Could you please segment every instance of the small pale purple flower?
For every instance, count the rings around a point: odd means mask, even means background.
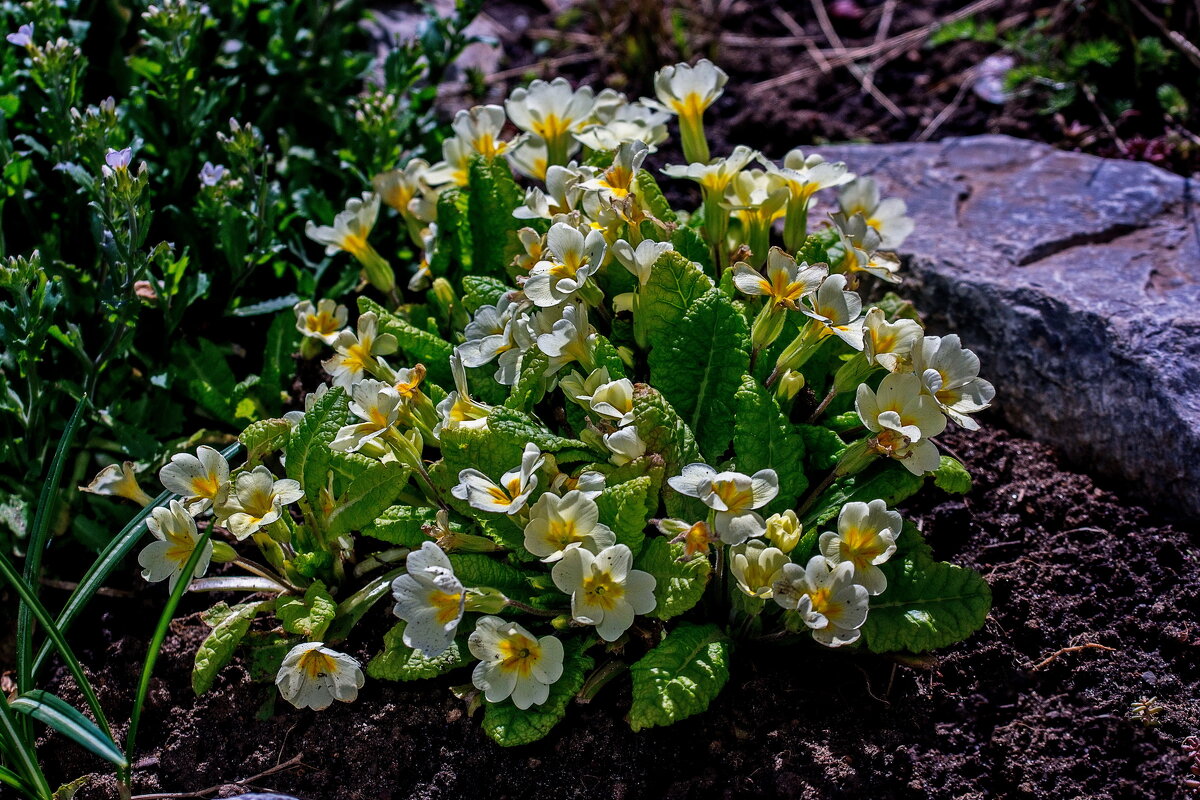
[[[199,179],[202,185],[209,187],[216,186],[222,179],[228,170],[222,165],[214,165],[210,162],[206,162],[199,174]]]
[[[105,162],[108,167],[114,170],[127,169],[131,161],[132,155],[131,148],[125,148],[119,151],[110,149],[105,156]]]
[[[6,36],[7,41],[12,44],[21,47],[30,47],[33,43],[34,26],[32,22],[20,26],[17,32]]]

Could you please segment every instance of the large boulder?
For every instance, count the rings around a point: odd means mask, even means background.
[[[828,159],[845,161],[853,171],[877,178],[885,195],[903,197],[918,227],[900,250],[907,267],[905,291],[931,319],[933,333],[954,332],[983,359],[983,374],[997,385],[996,409],[1013,428],[1057,446],[1070,460],[1143,492],[1176,513],[1200,515],[1200,228],[1194,182],[1143,163],[1102,159],[1002,136],[977,136],[934,143],[827,147],[819,150]]]

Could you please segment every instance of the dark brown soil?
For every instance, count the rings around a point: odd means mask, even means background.
[[[621,717],[628,702],[628,679],[613,681],[592,705],[571,707],[568,719],[543,742],[509,751],[492,744],[447,689],[466,673],[414,685],[369,681],[357,703],[319,713],[299,712],[280,702],[264,721],[253,718],[275,689],[251,682],[240,662],[226,669],[211,693],[193,698],[188,679],[194,649],[206,630],[195,615],[179,621],[165,646],[144,723],[134,792],[191,791],[227,784],[218,794],[232,794],[235,782],[298,756],[303,765],[252,782],[310,800],[369,798],[697,798],[746,796],[801,798],[1184,798],[1182,739],[1200,731],[1200,537],[1119,499],[1084,476],[1061,469],[1050,448],[991,429],[978,436],[950,435],[945,441],[976,475],[976,488],[965,500],[931,491],[905,509],[921,526],[939,556],[981,570],[993,586],[995,607],[983,631],[921,664],[811,646],[737,650],[731,683],[709,712],[670,728],[633,734]],[[134,600],[109,599],[103,616],[78,630],[85,661],[95,669],[103,703],[116,721],[126,717],[147,630],[162,601],[161,586],[140,590]],[[100,767],[76,749],[50,737],[42,753],[67,776]],[[1164,709],[1156,728],[1127,717],[1131,704],[1142,695],[1155,695]],[[380,603],[364,628],[385,629],[389,611]],[[376,635],[349,648],[366,659],[379,643]],[[101,778],[79,797],[111,796]]]

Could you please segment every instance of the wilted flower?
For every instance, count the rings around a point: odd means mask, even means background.
[[[516,707],[523,710],[544,703],[548,699],[550,686],[562,677],[564,652],[561,642],[552,635],[536,638],[522,625],[493,616],[484,616],[478,620],[476,629],[467,640],[470,652],[480,660],[472,674],[473,684],[482,692],[489,703],[498,703],[510,697]]]
[[[80,491],[103,496],[119,497],[130,500],[144,507],[154,501],[140,486],[135,475],[133,462],[126,461],[121,464],[112,464],[103,468],[86,487],[79,487]]]
[[[459,474],[459,482],[451,491],[453,496],[468,503],[476,509],[494,513],[515,514],[521,511],[538,484],[537,470],[544,464],[544,458],[536,444],[528,443],[524,449],[520,466],[505,473],[497,484],[477,469],[464,469]]]
[[[851,502],[843,506],[838,516],[838,533],[824,532],[819,539],[819,550],[831,564],[850,563],[854,566],[854,581],[865,587],[871,595],[881,594],[887,587],[886,577],[878,565],[885,563],[896,551],[895,540],[902,530],[902,519],[898,512],[888,510],[885,502],[880,498],[869,503]]]
[[[397,577],[391,584],[395,601],[394,614],[407,623],[402,638],[405,645],[420,651],[426,658],[436,658],[450,647],[465,609],[466,590],[454,573],[453,567],[447,556],[435,543],[428,541],[408,555],[406,562],[407,574]]]
[[[152,583],[169,580],[168,591],[173,592],[177,583],[201,538],[194,519],[182,503],[177,500],[171,500],[168,508],[156,507],[146,519],[146,526],[156,540],[147,545],[139,554],[138,561],[143,568],[142,577]],[[204,575],[209,565],[213,549],[212,542],[206,542],[193,571],[193,577],[200,577]]]
[[[671,543],[680,543],[684,545],[684,553],[680,560],[686,561],[702,555],[707,555],[714,543],[721,540],[712,533],[706,521],[701,521],[691,524],[675,519],[660,519],[657,525],[658,529],[664,534],[672,537]]]
[[[601,638],[606,641],[614,641],[632,625],[637,614],[647,614],[655,608],[656,601],[653,593],[656,585],[655,578],[647,572],[631,569],[632,553],[626,545],[615,544],[595,554],[583,548],[569,549],[552,570],[552,578],[559,590],[571,596],[571,613],[574,621],[595,626]]]
[[[778,495],[778,477],[773,469],[763,469],[750,476],[731,471],[719,472],[707,464],[693,463],[683,467],[681,475],[670,478],[668,482],[673,489],[684,495],[697,498],[716,511],[714,528],[724,543],[733,545],[740,544],[750,538],[760,536],[765,532],[765,521],[755,510],[764,506]]]
[[[197,514],[207,509],[215,503],[221,489],[229,479],[229,464],[220,452],[211,447],[202,445],[198,448],[195,456],[188,453],[174,454],[169,462],[159,470],[159,480],[166,489],[183,497],[185,504],[192,513]]]
[[[224,484],[218,497],[216,510],[218,521],[229,529],[238,540],[243,540],[261,529],[270,525],[281,518],[283,506],[300,500],[305,495],[299,483],[291,479],[276,479],[267,467],[259,465],[253,471],[240,473],[234,482]]]
[[[832,568],[824,556],[815,555],[805,567],[791,562],[784,564],[774,587],[774,601],[785,609],[797,611],[806,626],[813,630],[813,638],[828,647],[836,647],[854,642],[860,637],[859,629],[866,620],[870,597],[865,587],[853,583],[854,569],[852,564],[844,562]]]
[[[357,660],[350,656],[325,647],[323,642],[306,642],[294,646],[284,658],[276,677],[276,684],[282,696],[296,708],[310,708],[314,710],[323,710],[331,705],[333,701],[352,702],[357,698],[359,690],[365,683],[365,677]]]
[[[524,528],[524,545],[526,550],[546,562],[559,561],[568,550],[582,546],[595,553],[616,543],[616,536],[609,527],[599,522],[599,510],[595,501],[579,491],[569,491],[561,497],[549,492],[543,494],[530,509],[530,520]]]

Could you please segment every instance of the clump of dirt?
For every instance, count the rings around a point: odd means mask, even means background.
[[[1200,558],[1197,533],[1170,525],[1059,465],[1048,447],[991,428],[980,435],[947,435],[943,444],[969,466],[976,486],[965,499],[929,491],[902,510],[922,527],[937,556],[979,569],[994,588],[994,609],[983,631],[926,659],[896,659],[812,646],[738,648],[729,685],[707,713],[667,729],[632,733],[622,718],[629,701],[628,678],[611,683],[591,705],[573,705],[566,720],[540,743],[507,751],[488,740],[447,687],[470,680],[467,671],[414,685],[370,680],[357,702],[312,714],[273,701],[274,687],[252,682],[242,661],[225,669],[213,690],[197,700],[188,683],[193,654],[206,629],[195,614],[176,622],[162,652],[142,731],[134,792],[192,791],[223,786],[211,795],[235,793],[239,781],[295,759],[288,768],[250,783],[310,800],[403,797],[679,798],[753,795],[794,798],[1183,798],[1183,738],[1200,730]],[[162,594],[151,586],[130,600],[110,599],[102,616],[76,632],[92,642],[81,645],[112,719],[127,717],[137,668]],[[42,753],[65,777],[102,768],[101,764],[51,735]],[[369,659],[389,622],[386,604],[379,604],[351,652]],[[1130,705],[1143,695],[1156,696],[1164,709],[1156,728],[1127,717]],[[110,797],[112,786],[99,776],[79,797]]]

